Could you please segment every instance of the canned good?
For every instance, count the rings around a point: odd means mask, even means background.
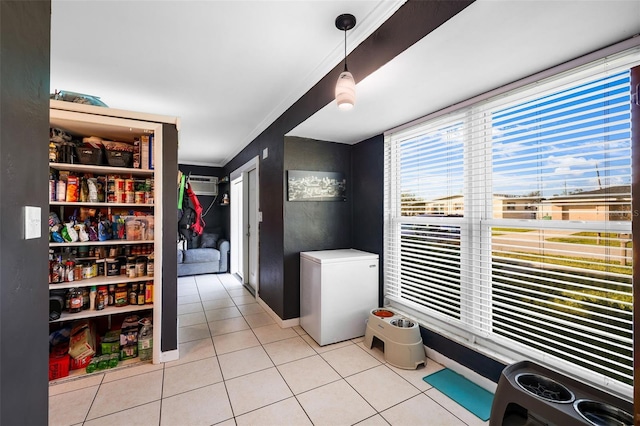
[[[146,199],[145,192],[143,191],[136,191],[134,196],[135,198],[135,203],[138,204],[145,204]]]
[[[114,181],[114,191],[117,192],[124,192],[125,190],[125,179],[119,178],[115,178]]]
[[[135,193],[132,191],[127,191],[123,194],[125,194],[125,203],[133,204],[135,200]]]
[[[132,179],[125,179],[124,182],[124,191],[129,192],[133,192],[134,190],[134,180]]]
[[[93,277],[92,274],[91,264],[88,263],[81,266],[81,270],[82,278],[85,279],[89,279]]]

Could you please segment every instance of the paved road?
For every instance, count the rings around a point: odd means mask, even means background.
[[[555,238],[567,236],[577,232],[575,231],[551,231],[534,230],[527,232],[520,232],[496,236],[492,237],[492,250],[515,252],[513,251],[537,254],[587,258],[592,258],[600,260],[605,260],[610,259],[617,260],[622,264],[626,261],[630,266],[632,258],[632,249],[628,248],[604,246],[599,245],[581,244],[548,241],[544,238]]]

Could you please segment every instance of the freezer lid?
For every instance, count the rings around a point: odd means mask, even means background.
[[[338,249],[336,250],[310,251],[306,252],[300,252],[301,259],[307,259],[314,262],[323,264],[328,263],[334,263],[354,261],[378,260],[378,254],[366,252],[354,249]]]

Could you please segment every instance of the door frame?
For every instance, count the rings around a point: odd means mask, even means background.
[[[248,198],[248,187],[244,184],[249,171],[255,170],[256,174],[254,213],[258,224],[257,230],[254,230],[257,243],[256,244],[257,248],[256,252],[257,260],[255,275],[256,275],[256,297],[259,290],[259,252],[260,230],[260,195],[259,190],[260,186],[259,181],[260,176],[259,169],[259,156],[256,156],[249,161],[230,173],[230,183],[241,178],[243,182],[243,189],[242,212],[239,212],[242,216],[243,229],[246,229],[249,216],[248,211],[249,205]],[[248,285],[249,275],[250,277],[248,249],[250,249],[248,238],[245,232],[240,237],[232,226],[230,233],[231,245],[238,244],[238,238],[242,238],[242,273],[243,284]],[[234,202],[232,197],[231,203]]]

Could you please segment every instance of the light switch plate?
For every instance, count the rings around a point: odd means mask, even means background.
[[[258,222],[262,222],[263,218],[262,211],[258,211]]]
[[[268,148],[264,148],[263,151],[263,159],[266,159],[268,156]]]
[[[25,239],[35,239],[41,237],[41,208],[33,206],[24,206],[24,231]]]

